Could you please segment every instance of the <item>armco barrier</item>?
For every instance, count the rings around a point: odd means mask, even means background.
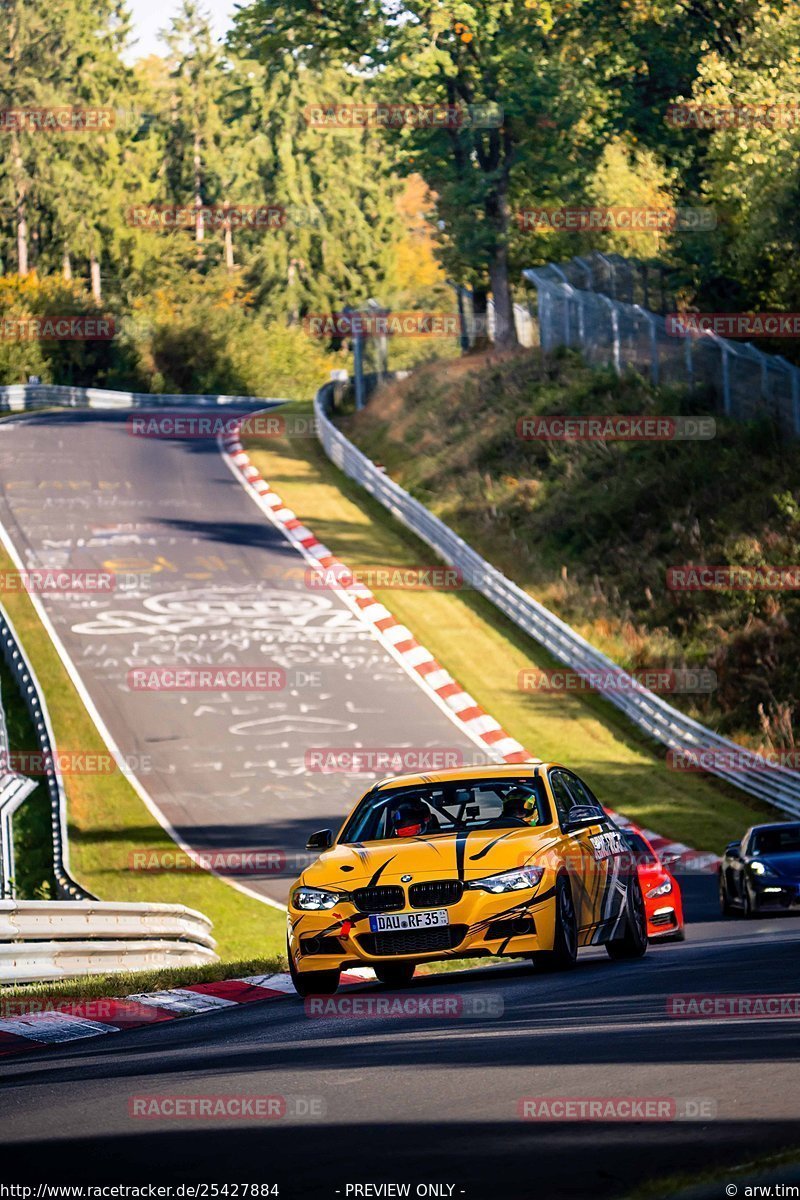
[[[642,686],[556,616],[482,558],[454,532],[378,468],[336,429],[329,417],[333,384],[326,384],[314,399],[318,436],[329,459],[435,551],[448,564],[459,570],[465,582],[486,597],[519,628],[548,650],[555,659],[581,674],[624,677],[624,687],[597,688],[605,698],[619,708],[637,727],[663,745],[677,751],[708,751],[713,757],[706,770],[792,816],[800,818],[800,775],[769,761],[712,732]]]
[[[38,747],[47,766],[44,778],[50,799],[54,876],[60,897],[71,900],[93,899],[91,895],[70,877],[67,826],[67,801],[62,777],[57,765],[56,745],[44,696],[32,667],[5,609],[0,604],[0,651],[17,682],[20,694],[33,724]],[[9,820],[5,828],[0,828],[0,852],[7,856],[13,869],[13,837]],[[25,780],[30,785],[25,792],[25,796],[35,787],[35,783]]]
[[[211,923],[203,914],[180,905],[144,902],[58,901],[0,901],[0,942],[15,941],[58,941],[66,938],[114,940],[122,938],[168,938],[183,939],[212,948],[215,944],[211,934]]]
[[[15,861],[13,831],[13,817],[19,807],[36,786],[36,782],[11,772],[3,772],[0,776],[0,899],[13,896],[15,888]]]
[[[84,942],[0,944],[0,984],[17,984],[54,981],[78,976],[163,969],[167,967],[198,967],[217,961],[216,953],[205,947],[184,942],[163,940],[121,942]]]
[[[15,864],[13,834],[13,817],[17,810],[25,799],[36,787],[36,783],[24,777],[10,769],[9,744],[5,716],[0,695],[0,753],[3,762],[0,768],[0,900],[14,895]]]
[[[199,394],[195,395],[153,394],[45,384],[0,385],[0,412],[19,412],[55,406],[100,409],[117,409],[184,406],[213,407],[249,407],[280,403],[280,401],[255,397]]]
[[[76,975],[158,968],[170,965],[199,966],[216,960],[210,921],[200,913],[180,905],[89,901],[0,901],[0,983],[20,983],[50,980]]]

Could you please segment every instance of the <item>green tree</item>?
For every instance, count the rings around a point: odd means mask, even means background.
[[[727,292],[739,308],[759,306],[797,311],[800,300],[800,25],[799,9],[762,5],[755,25],[743,38],[739,53],[734,60],[712,49],[702,58],[688,101],[728,111],[734,117],[723,127],[705,132],[696,129],[685,133],[703,145],[704,194],[722,217],[716,238],[712,242],[703,286],[709,298]]]
[[[397,253],[404,227],[397,207],[403,183],[392,170],[393,157],[380,131],[372,129],[337,131],[317,127],[307,118],[310,108],[344,102],[363,103],[364,88],[338,68],[311,72],[286,53],[274,72],[252,61],[238,73],[246,76],[250,91],[249,118],[257,126],[250,141],[258,164],[262,202],[282,207],[286,216],[284,227],[248,237],[247,275],[259,304],[275,315],[285,314],[291,323],[310,312],[332,312],[347,302],[359,305],[372,296],[392,305],[398,293]]]
[[[205,207],[219,196],[223,189],[225,124],[222,108],[226,87],[226,64],[219,47],[215,42],[209,18],[195,0],[183,0],[182,6],[164,37],[172,61],[170,108],[165,150],[166,180],[172,196],[179,205],[189,198],[195,210],[194,235],[198,259],[202,260],[206,233]]]
[[[401,160],[426,180],[438,196],[438,213],[444,229],[444,260],[451,274],[474,285],[478,302],[491,289],[496,312],[496,342],[503,347],[516,343],[510,279],[514,254],[512,203],[520,181],[529,171],[539,190],[553,190],[563,167],[559,154],[566,146],[560,135],[567,124],[586,125],[587,97],[593,92],[592,53],[571,9],[514,0],[459,0],[448,4],[426,0],[368,0],[360,5],[359,21],[354,23],[352,5],[345,0],[333,0],[322,7],[313,0],[256,0],[236,17],[235,43],[247,45],[266,64],[282,63],[286,54],[305,65],[340,64],[370,80],[373,98],[413,105],[444,105],[453,119],[436,127],[410,122],[399,136]],[[563,121],[571,109],[576,121]]]

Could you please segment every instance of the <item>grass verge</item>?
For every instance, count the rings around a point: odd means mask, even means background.
[[[675,705],[711,727],[756,749],[795,751],[800,707],[796,663],[800,637],[800,599],[792,582],[779,586],[770,581],[779,566],[794,571],[800,552],[800,441],[783,437],[767,418],[743,423],[717,416],[713,438],[549,441],[539,422],[554,417],[632,415],[665,418],[711,416],[711,398],[672,387],[657,389],[638,376],[589,367],[573,352],[527,352],[471,356],[446,368],[433,363],[381,389],[362,412],[342,418],[342,430],[375,462],[508,576],[626,669],[705,668],[716,673],[713,689],[670,696]],[[733,566],[735,579],[697,590],[680,586],[682,564]],[[741,568],[765,573],[762,583],[742,586]]]
[[[626,1195],[625,1200],[677,1200],[694,1195],[723,1197],[726,1193],[723,1185],[736,1185],[741,1196],[779,1194],[775,1188],[776,1177],[782,1176],[792,1168],[800,1168],[800,1152],[796,1146],[771,1155],[760,1156],[746,1163],[710,1169],[698,1174],[680,1174],[656,1180],[650,1180]],[[745,1185],[754,1181],[768,1185],[768,1191],[745,1190]],[[796,1171],[792,1171],[790,1182],[794,1183],[797,1177]],[[787,1190],[786,1195],[797,1194]]]
[[[771,810],[748,797],[701,776],[668,770],[662,754],[600,697],[520,692],[517,688],[518,671],[531,666],[543,669],[557,665],[548,654],[475,593],[375,589],[375,594],[447,668],[475,699],[536,756],[564,761],[583,774],[605,803],[644,825],[698,849],[718,851],[756,820],[775,816]],[[302,521],[350,567],[430,565],[433,553],[328,461],[315,439],[282,439],[271,441],[268,449],[255,439],[247,446],[253,462]],[[283,412],[308,417],[312,408],[309,403],[295,403]]]
[[[37,1011],[37,1003],[42,1007],[88,999],[124,997],[128,995],[159,991],[193,984],[216,982],[228,978],[245,978],[253,976],[273,974],[285,970],[285,960],[278,957],[268,957],[205,965],[196,967],[176,967],[135,972],[109,973],[85,977],[66,978],[56,981],[6,987],[2,988],[0,1005],[18,1000],[30,1002],[30,1012]]]
[[[65,776],[72,873],[83,886],[104,900],[180,903],[205,913],[213,922],[218,954],[224,964],[282,954],[285,948],[285,918],[281,912],[237,890],[206,872],[152,873],[130,870],[130,857],[133,850],[175,851],[175,844],[155,820],[121,772]],[[90,753],[104,754],[108,750],[85,708],[26,592],[9,592],[4,598],[5,606],[23,644],[46,697],[57,745]],[[4,549],[0,546],[0,570],[14,572],[16,568]]]

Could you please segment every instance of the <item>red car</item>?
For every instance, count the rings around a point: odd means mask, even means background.
[[[681,941],[686,938],[680,887],[676,879],[663,864],[650,843],[640,832],[626,829],[623,835],[634,857],[645,902],[648,938],[652,940],[670,940]]]

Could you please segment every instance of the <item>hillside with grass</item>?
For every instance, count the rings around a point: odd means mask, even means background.
[[[525,441],[516,433],[519,419],[538,415],[701,414],[714,411],[703,399],[673,390],[654,390],[635,375],[620,380],[611,372],[587,368],[571,351],[545,359],[539,351],[468,358],[446,369],[434,363],[376,393],[365,411],[341,418],[344,432],[394,478],[503,571],[627,669],[703,667],[716,673],[716,688],[708,693],[669,696],[676,705],[726,734],[758,749],[792,749],[800,710],[800,602],[796,591],[675,591],[668,586],[668,569],[682,565],[793,566],[800,563],[800,444],[785,441],[767,420],[751,425],[734,424],[716,415],[716,437],[707,441],[617,442]]]

